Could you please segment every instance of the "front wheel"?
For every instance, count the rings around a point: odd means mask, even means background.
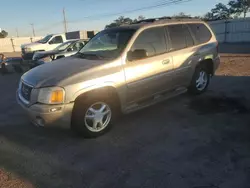
[[[207,88],[210,82],[210,75],[206,67],[202,65],[201,65],[197,67],[194,74],[190,85],[189,88],[188,87],[190,93],[195,94],[200,94],[206,91]]]
[[[97,137],[103,134],[108,131],[111,127],[114,120],[116,116],[116,111],[112,101],[104,97],[96,98],[94,98],[90,97],[90,98],[77,101],[76,105],[74,108],[72,119],[72,129],[83,136],[87,138],[90,138]]]

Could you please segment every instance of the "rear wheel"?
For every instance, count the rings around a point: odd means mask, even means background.
[[[91,96],[86,96],[86,98],[81,99],[77,101],[76,102],[73,112],[72,121],[72,128],[74,131],[87,138],[90,138],[97,137],[103,134],[108,131],[111,127],[114,121],[117,116],[117,110],[114,103],[108,98],[104,96],[105,97],[98,97],[98,98]]]
[[[188,87],[190,93],[195,94],[200,94],[206,91],[207,88],[210,82],[210,75],[208,70],[206,66],[202,65],[199,65],[196,69],[194,74],[190,85],[189,88]]]

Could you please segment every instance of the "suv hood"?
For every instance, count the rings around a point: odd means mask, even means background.
[[[22,80],[27,83],[35,87],[36,88],[42,87],[57,86],[63,86],[63,82],[71,77],[76,75],[82,73],[87,70],[105,63],[108,60],[92,60],[84,59],[76,57],[66,57],[68,58],[64,58],[47,63],[32,69],[24,74],[22,77]]]

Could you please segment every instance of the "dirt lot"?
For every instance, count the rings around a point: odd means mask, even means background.
[[[87,140],[77,137],[69,131],[57,130],[47,130],[35,127],[30,124],[24,113],[15,102],[15,93],[20,75],[14,74],[0,77],[1,96],[0,103],[0,188],[33,187],[45,188],[54,187],[62,188],[67,187],[81,188],[86,187],[96,188],[105,187],[109,188],[136,187],[189,188],[250,188],[250,118],[249,114],[250,106],[250,55],[223,54],[221,66],[212,81],[207,93],[198,97],[192,97],[185,94],[176,98],[123,117],[111,132],[97,139]]]

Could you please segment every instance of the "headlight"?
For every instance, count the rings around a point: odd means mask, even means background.
[[[31,48],[25,48],[25,52],[31,52],[32,51]]]
[[[60,87],[49,87],[47,88],[43,88],[39,89],[38,100],[38,102],[46,104],[60,104],[64,103],[65,93],[64,89]]]

